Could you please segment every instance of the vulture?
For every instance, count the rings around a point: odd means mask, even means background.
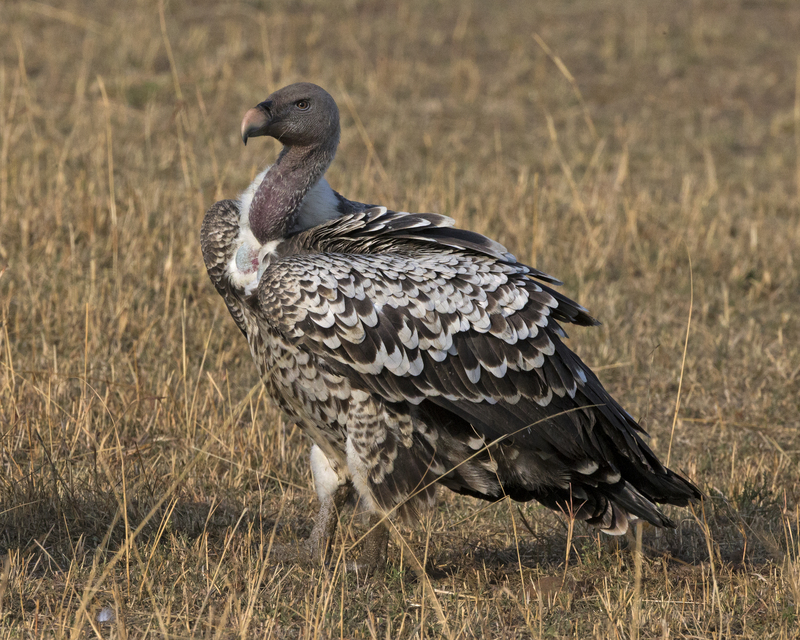
[[[641,519],[657,527],[675,527],[657,504],[686,505],[702,496],[692,482],[664,466],[645,442],[645,431],[608,393],[591,369],[566,346],[564,324],[599,325],[586,309],[553,288],[560,281],[518,261],[499,243],[475,232],[457,228],[451,218],[438,214],[401,212],[349,200],[331,188],[325,178],[341,137],[339,111],[332,96],[314,83],[296,83],[280,89],[246,113],[240,130],[244,143],[256,136],[272,136],[284,145],[274,164],[262,171],[238,199],[217,201],[205,214],[201,234],[202,255],[211,280],[245,338],[271,401],[296,421],[311,440],[310,466],[321,506],[303,553],[324,561],[342,507],[354,491],[375,522],[398,515],[411,519],[434,500],[437,485],[483,500],[537,501],[617,536],[626,532],[630,523]],[[388,533],[384,523],[373,527],[357,565],[371,572],[385,565]]]

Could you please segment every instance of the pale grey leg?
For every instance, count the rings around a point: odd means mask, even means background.
[[[347,484],[337,488],[333,494],[327,496],[323,499],[319,510],[315,519],[315,523],[311,533],[304,546],[312,562],[324,563],[327,558],[328,551],[333,540],[338,522],[339,513],[352,492],[352,485]]]
[[[339,513],[353,491],[353,487],[347,476],[341,472],[340,465],[328,458],[316,443],[311,450],[310,461],[315,486],[320,502],[320,507],[315,519],[312,531],[308,539],[298,546],[282,545],[274,545],[271,557],[282,562],[317,563],[324,564],[336,531]]]
[[[283,562],[294,562],[306,564],[324,564],[335,534],[338,522],[339,513],[353,490],[352,485],[348,484],[339,487],[335,493],[323,499],[314,521],[314,525],[309,537],[298,545],[282,544],[274,544],[270,555],[274,561]]]

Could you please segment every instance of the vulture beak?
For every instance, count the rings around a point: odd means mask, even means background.
[[[253,137],[267,135],[267,130],[272,122],[271,109],[273,104],[271,100],[268,100],[247,111],[243,119],[241,126],[241,133],[243,142],[246,146],[249,137]]]

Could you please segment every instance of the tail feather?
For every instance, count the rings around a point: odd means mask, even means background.
[[[633,516],[610,501],[606,501],[606,508],[599,521],[596,522],[588,518],[587,523],[599,526],[602,532],[611,535],[618,536],[623,535],[627,532],[630,522],[634,522],[640,519]]]
[[[597,486],[574,484],[568,489],[547,488],[534,493],[535,499],[548,507],[600,528],[605,533],[611,535],[623,535],[628,529],[630,523],[642,520],[660,528],[675,528],[675,523],[665,515],[653,499],[638,490],[623,478],[614,484]],[[691,498],[679,496],[673,503],[683,500],[688,503]]]

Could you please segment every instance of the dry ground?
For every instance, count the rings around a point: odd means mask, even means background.
[[[488,11],[481,2],[262,0],[233,4],[146,0],[125,3],[0,1],[0,270],[0,427],[0,637],[187,637],[388,638],[402,637],[791,638],[800,636],[800,439],[798,435],[800,400],[800,173],[800,4],[793,0],[505,2]],[[360,581],[350,574],[274,563],[269,543],[290,542],[308,533],[315,504],[303,435],[282,421],[260,390],[248,350],[204,272],[197,239],[204,209],[216,199],[235,195],[277,151],[271,140],[242,147],[237,133],[242,113],[277,87],[302,78],[329,87],[341,105],[344,137],[329,181],[350,198],[446,214],[505,243],[516,255],[565,280],[564,290],[605,322],[598,329],[572,329],[571,344],[651,433],[653,449],[700,484],[709,498],[695,512],[673,509],[677,531],[645,530],[639,581],[633,544],[608,540],[534,505],[484,504],[446,494],[427,522],[402,532],[449,573],[431,584],[414,580],[395,545],[385,580]],[[364,529],[346,519],[344,548]],[[690,311],[691,327],[681,387],[681,364]],[[669,447],[679,388],[680,410]]]

